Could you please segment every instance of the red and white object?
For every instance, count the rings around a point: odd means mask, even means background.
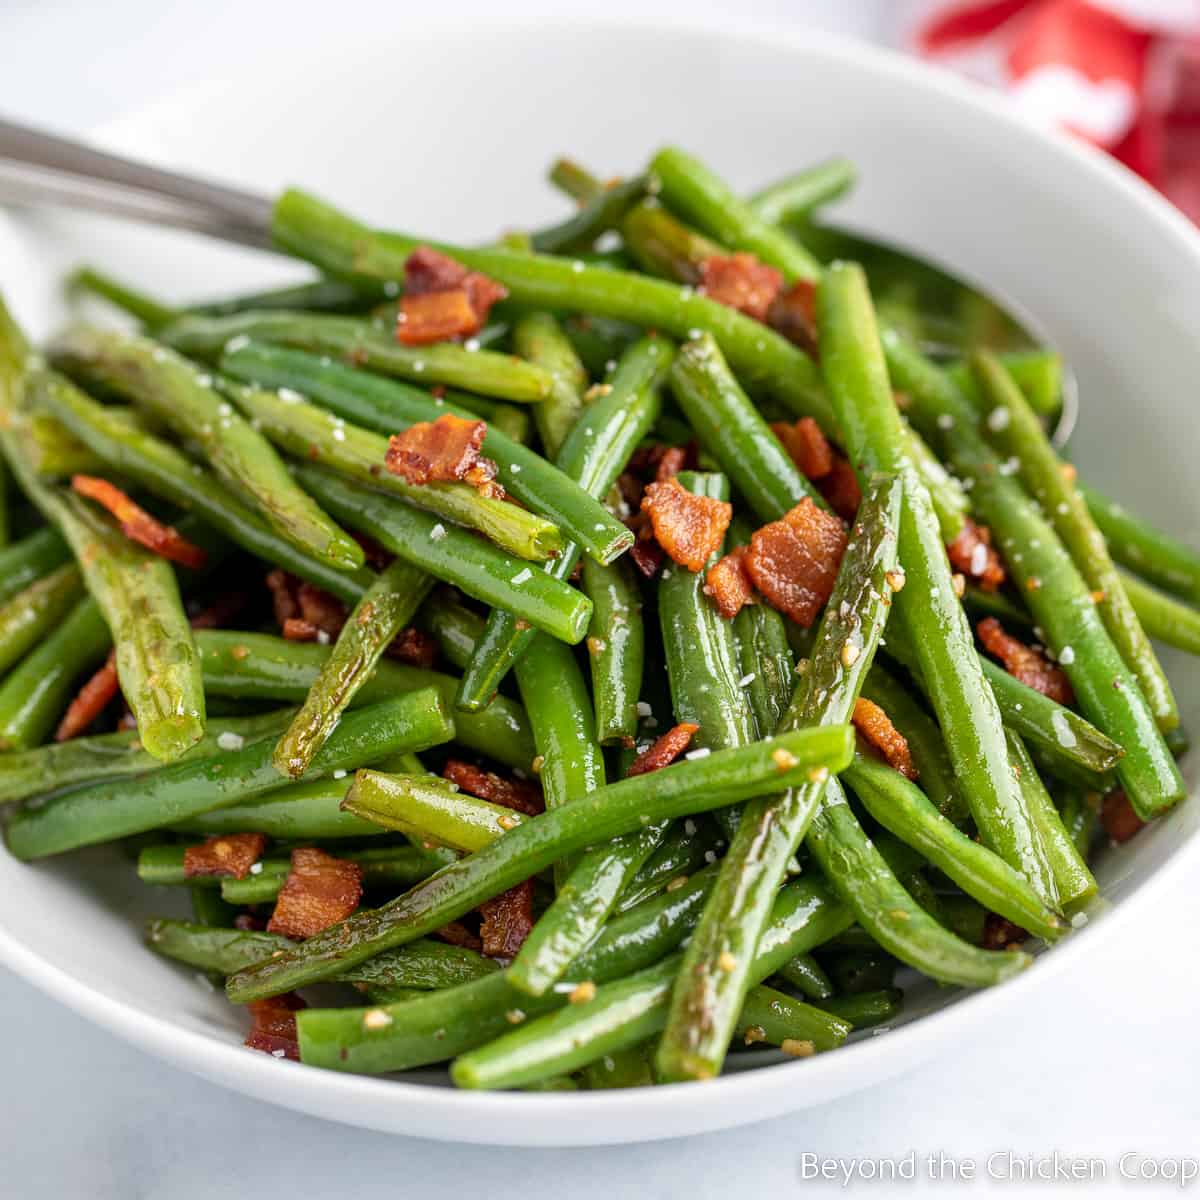
[[[1165,193],[1195,220],[1200,220],[1200,0],[918,0],[907,5],[901,36],[907,47],[922,56],[1009,92],[1015,106],[1033,121],[1059,125],[1110,152]]]

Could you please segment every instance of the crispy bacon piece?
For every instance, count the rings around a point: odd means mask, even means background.
[[[479,454],[487,429],[486,422],[446,414],[431,422],[418,422],[390,438],[386,458],[387,469],[414,485],[451,481],[466,481],[487,497],[503,498],[505,492],[494,480],[497,464]]]
[[[217,597],[204,609],[195,614],[190,620],[191,629],[216,629],[224,627],[248,605],[249,597],[247,593],[240,591],[230,591]]]
[[[533,904],[534,886],[531,878],[480,904],[479,909],[482,916],[480,930],[483,952],[487,957],[509,959],[515,957],[533,927]]]
[[[319,849],[310,847],[293,849],[291,856],[291,868],[279,893],[274,911],[267,927],[270,932],[296,938],[307,938],[343,920],[357,909],[362,893],[362,869],[359,864],[336,858]]]
[[[1007,672],[1026,685],[1061,704],[1070,705],[1074,698],[1067,676],[1061,669],[1049,662],[1043,654],[1006,633],[996,617],[988,617],[978,623],[976,633],[985,649],[1001,662]]]
[[[72,477],[71,487],[79,494],[100,504],[115,518],[125,536],[169,560],[194,569],[202,568],[207,560],[206,552],[181,536],[173,527],[167,526],[137,504],[123,491],[103,478],[77,474]]]
[[[766,318],[767,323],[780,334],[815,357],[818,349],[818,339],[816,317],[816,285],[809,281],[799,280],[789,288],[780,292],[771,305]]]
[[[508,295],[507,290],[497,282],[428,247],[422,246],[413,251],[405,264],[405,291],[401,300],[396,339],[406,345],[425,345],[454,338],[469,337],[481,330],[493,305]]]
[[[322,634],[332,640],[339,635],[347,617],[346,607],[334,596],[281,570],[276,569],[268,574],[266,582],[272,596],[275,617],[286,640],[309,641],[319,640]]]
[[[811,417],[804,417],[793,423],[780,422],[772,423],[771,428],[802,474],[811,481],[822,479],[830,474],[834,467],[835,455],[832,447],[817,423]]]
[[[697,724],[687,722],[678,724],[662,735],[647,749],[636,758],[626,771],[626,778],[657,770],[669,765],[686,750],[693,736],[700,729]]]
[[[993,950],[1004,950],[1018,947],[1030,937],[1029,932],[994,912],[989,912],[985,919],[981,944],[984,949]]]
[[[892,723],[885,710],[868,699],[858,698],[855,704],[852,716],[852,722],[861,735],[877,750],[892,768],[900,772],[906,778],[912,781],[918,780],[919,774],[913,762],[907,740]]]
[[[99,716],[107,706],[119,694],[119,684],[115,661],[115,651],[110,653],[103,666],[85,682],[68,707],[55,732],[55,740],[59,743],[81,735]]]
[[[848,461],[840,455],[835,454],[832,468],[829,473],[817,481],[816,485],[821,494],[837,515],[847,522],[853,521],[861,503],[861,492],[855,472]]]
[[[305,1001],[293,991],[276,996],[250,1002],[247,1006],[252,1018],[252,1027],[244,1042],[245,1047],[266,1052],[278,1058],[286,1058],[299,1061],[299,1048],[295,1012],[307,1007]]]
[[[239,833],[209,837],[203,844],[186,847],[184,854],[184,879],[216,875],[241,879],[248,875],[252,866],[260,859],[267,842],[266,836],[260,833]]]
[[[654,577],[661,567],[665,555],[661,546],[654,539],[648,526],[639,533],[639,539],[628,552],[631,560],[643,576],[648,579]]]
[[[297,591],[300,581],[278,567],[267,574],[265,582],[271,594],[276,623],[282,628],[289,619],[299,617],[300,613]]]
[[[675,476],[684,469],[688,458],[688,447],[672,446],[664,449],[658,460],[655,472],[655,482],[663,482]]]
[[[712,255],[699,263],[699,287],[710,298],[760,321],[764,321],[783,284],[783,277],[780,271],[763,263],[753,253],[737,252],[731,255]]]
[[[806,497],[781,518],[762,527],[752,535],[749,549],[743,561],[753,584],[771,605],[806,628],[810,627],[830,596],[847,541],[845,529],[836,517],[820,509]]]
[[[317,641],[321,632],[315,625],[303,618],[287,618],[283,623],[281,632],[285,640],[299,642],[310,642]]]
[[[482,951],[483,945],[480,937],[461,922],[454,921],[434,931],[433,935],[446,943],[477,951]]]
[[[423,631],[408,626],[396,636],[388,647],[388,655],[402,662],[427,669],[432,667],[436,661],[439,650],[439,645],[436,639]]]
[[[1147,824],[1136,815],[1126,794],[1121,789],[1107,794],[1104,798],[1100,814],[1101,825],[1114,843],[1124,843],[1130,839]]]
[[[745,564],[747,547],[737,546],[711,566],[706,573],[704,591],[711,597],[718,612],[723,618],[732,620],[746,603],[751,602],[753,595],[753,584]]]
[[[540,789],[530,782],[508,779],[454,758],[446,760],[443,770],[443,777],[454,783],[463,791],[480,798],[530,816],[536,815],[544,811],[544,802]]]
[[[648,514],[656,541],[674,561],[692,572],[701,571],[710,556],[719,549],[732,516],[732,507],[730,503],[690,493],[675,478],[648,485],[642,500],[642,512]]]
[[[997,552],[992,548],[990,530],[985,526],[979,526],[966,517],[962,528],[953,542],[948,545],[947,550],[950,561],[956,570],[978,583],[983,590],[991,592],[996,590],[1006,581],[1005,569]]]
[[[236,929],[246,932],[255,931],[255,932],[266,931],[266,920],[252,912],[240,912],[234,919],[233,924]]]
[[[307,582],[301,582],[297,590],[297,596],[301,617],[332,637],[336,637],[341,631],[347,616],[346,608],[338,599],[329,593]]]

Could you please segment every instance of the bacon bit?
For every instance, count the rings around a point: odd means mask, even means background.
[[[394,559],[394,555],[387,551],[369,536],[355,531],[350,531],[351,535],[363,550],[368,564],[376,570],[381,570],[388,566]],[[435,394],[437,389],[430,390]]]
[[[642,500],[642,511],[649,516],[655,539],[674,561],[694,573],[700,571],[708,560],[720,547],[732,515],[732,505],[727,502],[693,494],[673,478],[648,485]]]
[[[280,569],[274,569],[266,576],[265,583],[271,594],[276,623],[282,628],[289,619],[300,616],[299,604],[296,593],[299,583],[297,579]]]
[[[654,577],[661,567],[665,556],[663,549],[649,534],[643,536],[639,535],[639,539],[628,552],[631,560],[645,578],[649,579]]]
[[[847,541],[845,529],[836,517],[820,509],[806,497],[781,518],[762,527],[754,533],[744,563],[754,585],[770,604],[806,628],[810,627],[831,594]]]
[[[336,858],[318,848],[295,848],[291,855],[291,868],[279,893],[274,911],[267,927],[269,932],[297,938],[307,938],[345,919],[357,909],[362,893],[362,869],[359,864]]]
[[[244,932],[260,932],[266,930],[266,920],[252,912],[243,912],[236,915],[233,922],[234,928]]]
[[[763,263],[752,253],[738,252],[731,255],[712,255],[699,263],[699,288],[710,298],[760,321],[764,321],[783,284],[783,277],[780,271]]]
[[[626,778],[654,771],[670,765],[686,750],[692,738],[699,729],[697,724],[685,722],[678,724],[658,738],[653,745],[639,755],[626,771]]]
[[[207,562],[206,552],[181,536],[173,527],[167,526],[134,502],[128,495],[105,479],[79,474],[72,477],[71,486],[77,493],[100,504],[115,518],[125,536],[166,559],[194,569],[201,569]]]
[[[852,722],[861,735],[878,751],[891,767],[911,781],[918,780],[919,774],[913,762],[907,740],[894,726],[884,709],[868,699],[860,698],[856,700],[852,716]]]
[[[720,616],[731,621],[753,597],[753,585],[745,564],[747,548],[742,545],[734,548],[709,568],[705,577],[704,591],[711,597]]]
[[[301,617],[317,627],[321,631],[334,638],[339,635],[346,621],[347,613],[345,606],[333,595],[307,582],[303,582],[298,586],[297,597]]]
[[[279,569],[268,573],[266,582],[272,596],[275,617],[285,638],[292,641],[315,641],[323,634],[332,639],[339,635],[347,617],[345,606],[334,596]]]
[[[480,930],[483,952],[487,957],[507,959],[515,957],[533,927],[533,904],[534,886],[531,878],[480,904],[481,922]]]
[[[434,931],[433,935],[446,943],[480,952],[483,948],[483,944],[479,936],[460,922],[454,921]]]
[[[966,517],[962,529],[947,549],[951,564],[967,577],[977,582],[984,591],[994,592],[1005,582],[1006,574],[1001,558],[992,547],[990,530],[985,526],[979,526]]]
[[[544,802],[540,789],[528,782],[507,779],[495,773],[487,771],[457,759],[447,759],[443,769],[443,777],[454,783],[464,792],[529,816],[534,816],[544,811]]]
[[[184,878],[189,879],[196,877],[216,875],[242,879],[248,875],[252,866],[260,859],[267,842],[266,836],[260,833],[239,833],[228,835],[219,835],[208,838],[203,844],[186,847],[184,854]]]
[[[1100,815],[1101,824],[1112,841],[1119,844],[1129,840],[1147,824],[1136,815],[1127,796],[1123,791],[1118,790],[1107,794],[1104,798]]]
[[[688,450],[684,447],[675,446],[666,448],[658,461],[655,476],[655,482],[663,482],[677,475],[685,466],[688,456]]]
[[[86,681],[68,707],[55,732],[55,740],[59,743],[81,735],[98,717],[119,692],[119,682],[115,662],[115,651],[110,653],[104,665]]]
[[[428,247],[422,246],[411,253],[405,265],[405,291],[401,300],[397,326],[397,340],[406,345],[423,345],[459,337],[470,337],[481,330],[493,305],[509,294],[504,287],[493,280]]]
[[[804,417],[793,423],[775,422],[770,426],[801,473],[811,481],[824,478],[834,469],[835,455],[832,447],[817,423],[811,417]]]
[[[439,651],[439,644],[435,638],[428,634],[412,627],[407,627],[394,638],[387,650],[388,656],[405,663],[427,669],[431,668],[436,661]]]
[[[192,630],[205,629],[215,629],[224,627],[248,605],[249,597],[247,593],[239,591],[232,591],[215,598],[209,606],[199,612],[189,620]]]
[[[985,649],[1001,662],[1007,672],[1021,682],[1063,705],[1070,705],[1074,699],[1072,688],[1065,673],[1046,659],[1044,655],[1006,633],[997,618],[989,617],[979,622],[975,631]]]
[[[313,624],[304,618],[287,618],[282,625],[282,635],[285,640],[296,642],[312,642],[317,640],[321,631]]]
[[[815,356],[818,349],[818,340],[816,316],[816,287],[811,281],[799,280],[789,288],[779,294],[772,304],[766,318],[768,324],[780,334],[809,353]]]
[[[275,1057],[299,1061],[300,1056],[295,1012],[307,1007],[305,1001],[293,991],[280,995],[250,1002],[247,1006],[252,1018],[252,1027],[244,1042],[246,1047],[271,1054]]]
[[[1030,937],[1029,932],[994,912],[989,912],[985,919],[981,943],[982,948],[992,950],[1016,949]]]
[[[388,470],[416,486],[434,482],[465,481],[486,497],[504,498],[504,489],[494,482],[497,464],[479,454],[487,429],[486,422],[445,414],[432,422],[418,422],[390,438],[385,461]]]
[[[853,521],[861,503],[861,492],[855,472],[847,460],[839,455],[835,455],[832,469],[826,476],[816,482],[816,486],[823,497],[837,515],[847,522]]]

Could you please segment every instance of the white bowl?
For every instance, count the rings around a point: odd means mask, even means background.
[[[740,187],[750,188],[826,155],[846,154],[859,165],[862,182],[840,213],[854,225],[952,266],[1035,315],[1078,372],[1084,413],[1074,447],[1087,476],[1180,535],[1197,528],[1200,498],[1189,484],[1200,450],[1192,399],[1200,368],[1200,239],[1184,218],[1124,170],[1065,138],[1027,128],[983,92],[905,60],[855,44],[774,33],[575,25],[425,29],[384,45],[363,38],[306,62],[262,60],[254,74],[195,91],[141,113],[106,135],[118,148],[271,192],[290,182],[305,186],[382,225],[466,239],[554,219],[565,208],[541,180],[551,157],[567,152],[605,172],[631,171],[668,140],[694,149]],[[45,991],[155,1055],[264,1100],[370,1128],[450,1140],[548,1145],[637,1141],[696,1133],[760,1119],[865,1087],[958,1042],[973,1025],[1013,1025],[1053,988],[1053,976],[1091,948],[1132,933],[1128,914],[1146,912],[1153,883],[1195,856],[1195,798],[1097,866],[1109,908],[1013,982],[981,995],[917,988],[909,1015],[892,1030],[814,1059],[734,1074],[709,1084],[595,1094],[477,1094],[449,1089],[436,1070],[390,1080],[356,1077],[285,1063],[242,1049],[243,1017],[195,976],[162,961],[140,945],[140,920],[175,899],[142,886],[121,854],[100,850],[28,867],[0,853],[0,956]],[[62,317],[57,279],[70,264],[86,258],[178,298],[295,277],[295,266],[190,238],[64,215],[0,215],[0,281],[22,319],[41,333]],[[1167,655],[1187,725],[1200,729],[1200,676],[1191,662]]]

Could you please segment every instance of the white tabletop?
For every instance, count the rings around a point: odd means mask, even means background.
[[[899,1080],[813,1110],[728,1133],[665,1143],[593,1150],[500,1150],[388,1137],[323,1122],[255,1103],[162,1065],[81,1020],[0,968],[0,1195],[26,1198],[87,1196],[94,1200],[252,1195],[457,1198],[474,1190],[492,1200],[541,1198],[788,1196],[801,1187],[832,1194],[844,1190],[841,1180],[804,1181],[805,1154],[864,1172],[879,1158],[902,1162],[912,1152],[916,1178],[904,1192],[946,1191],[954,1172],[936,1159],[953,1162],[958,1185],[1040,1192],[1063,1184],[1015,1184],[1029,1156],[1100,1157],[1106,1173],[1078,1193],[1147,1185],[1120,1178],[1121,1155],[1135,1151],[1169,1170],[1173,1159],[1200,1156],[1200,1050],[1195,1034],[1196,930],[1200,925],[1200,881],[1179,880],[1158,895],[1153,923],[1107,954],[1096,950],[1042,997],[1043,1009],[1024,1012],[1022,1027],[996,1028]],[[80,133],[171,88],[248,66],[261,54],[311,42],[315,31],[296,2],[261,5],[209,0],[203,6],[132,0],[95,4],[74,0],[8,0],[0,6],[0,112]],[[754,23],[803,23],[869,37],[881,36],[899,6],[861,0],[740,0],[738,13]],[[662,12],[678,19],[728,15],[720,0],[608,0],[607,14]],[[340,0],[338,17],[393,26],[404,19],[403,3]],[[563,4],[508,3],[509,10],[563,13]],[[892,1188],[859,1180],[853,1186],[888,1196]],[[465,14],[487,0],[457,0]]]

